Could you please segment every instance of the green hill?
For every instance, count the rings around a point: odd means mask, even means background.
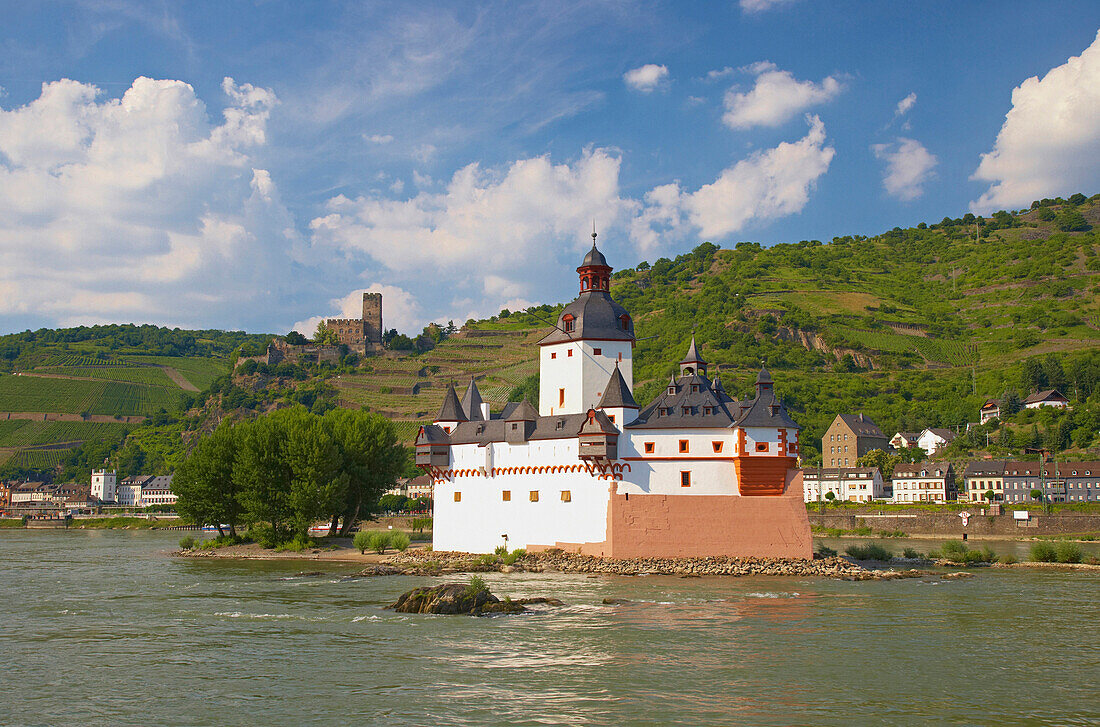
[[[875,235],[762,246],[744,241],[727,250],[705,242],[689,253],[617,270],[612,293],[632,313],[639,339],[634,355],[637,399],[650,401],[676,367],[694,331],[713,372],[734,395],[747,396],[760,365],[771,368],[778,391],[802,426],[803,458],[815,462],[821,434],[838,412],[866,412],[888,432],[936,426],[963,431],[987,397],[1022,397],[1039,388],[1059,388],[1074,402],[1072,413],[1022,411],[1000,429],[978,428],[952,448],[958,457],[982,451],[1020,455],[1027,446],[1100,454],[1100,198],[1075,195],[1067,200],[1042,200],[1019,212],[999,212],[987,219],[966,216]],[[391,417],[407,442],[436,413],[449,381],[463,387],[471,376],[494,408],[537,387],[537,342],[556,318],[561,303],[470,322],[445,338],[435,329],[436,347],[421,353],[393,351],[357,363],[352,356],[340,366],[248,365],[229,377],[235,354],[259,354],[271,336],[217,331],[180,331],[147,326],[113,326],[29,332],[0,339],[0,412],[43,415],[22,425],[0,413],[0,457],[8,474],[63,465],[68,473],[111,456],[129,468],[170,469],[181,456],[192,431],[207,430],[224,416],[244,416],[281,405],[365,407]],[[76,421],[46,422],[50,413]]]

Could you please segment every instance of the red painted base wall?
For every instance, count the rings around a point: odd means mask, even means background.
[[[601,543],[555,543],[566,551],[617,558],[730,556],[741,557],[812,558],[812,538],[802,491],[801,472],[791,469],[787,472],[784,493],[778,496],[684,495],[628,495],[612,493],[608,513],[608,541]],[[550,546],[531,546],[530,550],[540,550]]]

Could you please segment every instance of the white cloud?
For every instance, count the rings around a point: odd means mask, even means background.
[[[896,118],[905,114],[914,107],[917,99],[916,92],[912,92],[899,101],[896,107],[894,117]]]
[[[747,129],[756,126],[776,127],[810,108],[835,98],[844,88],[839,78],[828,76],[819,84],[809,81],[797,81],[789,71],[778,70],[773,64],[765,61],[746,68],[750,72],[758,74],[752,89],[744,93],[732,88],[726,93],[725,102],[726,112],[723,117],[724,124],[735,129]]]
[[[422,174],[415,170],[412,173],[414,184],[421,189],[433,186],[435,182],[431,176],[427,174]]]
[[[394,141],[394,137],[389,134],[381,135],[376,134],[372,135],[365,135],[364,139],[370,143],[382,145],[391,143]]]
[[[751,14],[759,13],[794,2],[796,0],[740,0],[739,4],[743,12]]]
[[[733,75],[737,71],[733,67],[727,66],[723,68],[711,70],[707,72],[705,79],[711,81],[719,80]]]
[[[628,71],[623,75],[623,79],[627,86],[642,93],[650,93],[659,87],[669,76],[669,70],[665,65],[647,64]]]
[[[329,303],[331,313],[327,315],[315,316],[296,322],[291,328],[311,337],[321,321],[332,318],[341,318],[356,319],[362,318],[363,293],[382,293],[383,328],[392,328],[409,335],[417,335],[430,321],[425,318],[416,296],[398,286],[379,283],[373,283],[367,287],[355,290],[342,297],[331,299]]]
[[[268,115],[277,101],[272,91],[225,79],[221,87],[229,102],[219,123],[211,123],[205,105],[186,82],[137,78],[120,98],[102,98],[98,88],[67,79],[43,85],[40,97],[21,107],[0,111],[0,287],[9,293],[0,299],[0,316],[30,313],[62,324],[109,319],[235,326],[262,319],[281,302],[276,293],[287,267],[283,255],[296,241],[292,223],[269,173],[253,164],[250,151],[265,144]]]
[[[1012,91],[1012,105],[998,134],[992,151],[982,155],[981,162],[971,178],[991,183],[989,189],[970,205],[971,211],[979,213],[1023,206],[1035,199],[1093,190],[1100,181],[1100,64],[1100,31],[1096,39],[1080,56],[1072,57],[1063,65],[1053,68],[1041,79],[1032,76]]]
[[[553,165],[547,156],[518,160],[501,169],[483,169],[475,163],[457,171],[442,191],[422,190],[410,200],[336,197],[328,202],[329,214],[312,221],[314,251],[330,250],[347,259],[368,258],[399,275],[417,275],[455,291],[451,310],[474,310],[483,315],[529,302],[546,279],[548,267],[584,253],[593,218],[611,237],[601,237],[601,248],[614,257],[627,234],[636,252],[648,253],[673,247],[696,233],[716,241],[747,226],[802,211],[817,180],[826,172],[835,152],[826,142],[824,126],[817,117],[807,117],[810,129],[804,138],[759,152],[726,168],[714,182],[690,193],[674,182],[653,188],[639,200],[621,196],[619,186],[620,157],[608,149],[588,149],[573,163]]]
[[[808,116],[809,130],[806,136],[796,142],[784,142],[772,149],[758,152],[724,170],[715,182],[704,186],[681,201],[682,206],[694,226],[698,227],[703,237],[717,239],[742,229],[748,224],[797,213],[804,208],[817,181],[827,170],[835,154],[835,149],[827,145],[824,125],[817,116]]]
[[[895,142],[888,144],[876,144],[871,147],[875,157],[886,162],[883,178],[883,186],[889,194],[903,201],[911,201],[921,196],[924,192],[923,185],[934,176],[934,169],[939,161],[919,142],[911,138],[898,137]]]
[[[404,181],[400,179],[395,179],[390,185],[390,189],[394,194],[400,194],[404,189]]]

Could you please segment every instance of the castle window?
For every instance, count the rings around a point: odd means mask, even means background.
[[[723,450],[723,441],[713,441],[712,443],[713,451],[716,453],[721,453]]]
[[[460,502],[461,500],[461,492],[458,491],[454,492],[453,497],[454,502]]]
[[[689,445],[688,440],[679,440],[678,447],[678,451],[681,453],[685,453],[689,452]]]
[[[644,452],[651,455],[654,451],[654,442],[644,442]]]
[[[511,423],[511,427],[512,431],[517,431],[518,429],[518,423]]]
[[[692,385],[691,386],[691,393],[698,393],[699,391],[699,386],[695,384],[694,384]]]
[[[573,355],[573,350],[571,349],[570,348],[567,352],[567,357],[572,357]]]
[[[503,490],[505,491],[502,491],[502,501],[506,502],[511,500],[511,492],[507,490]]]
[[[690,471],[681,471],[681,487],[691,487],[691,475]]]
[[[556,359],[556,352],[551,352],[551,359]]]
[[[602,355],[602,349],[600,348],[594,348],[593,350],[593,354],[599,356],[597,355]]]
[[[615,423],[615,415],[608,415],[608,419],[613,423]]]
[[[563,319],[563,326],[566,333],[575,331],[575,318],[571,315],[566,315]]]
[[[565,490],[566,491],[561,491],[560,496],[562,502],[571,502],[571,491]]]
[[[618,357],[617,360],[621,362],[622,360],[622,352],[618,353]]]
[[[630,320],[630,316],[626,314],[622,314],[620,317],[620,323],[623,331],[629,331]]]
[[[673,396],[676,392],[676,387],[674,386],[669,386],[668,389],[668,394]]]
[[[755,450],[758,452],[764,452],[768,451],[768,444],[765,442],[757,442],[755,445]]]
[[[558,420],[556,423],[556,430],[560,430],[564,429],[565,424],[565,420]]]
[[[559,406],[564,406],[565,400],[565,389],[560,387],[559,392]]]
[[[529,491],[529,502],[539,502],[539,493],[536,489],[535,491]]]

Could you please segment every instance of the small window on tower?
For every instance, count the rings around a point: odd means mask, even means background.
[[[608,419],[613,423],[615,423],[615,415],[608,415]]]
[[[758,442],[754,445],[757,452],[768,452],[768,444],[765,442]]]
[[[644,452],[651,455],[654,451],[654,442],[644,442]]]
[[[573,358],[573,349],[569,349],[565,354],[566,359],[567,358]]]
[[[699,391],[699,386],[695,384],[693,384],[690,389],[691,393],[698,393]]]
[[[513,422],[512,424],[511,422],[511,428],[513,431],[517,431],[518,429],[518,423]]]
[[[723,441],[713,441],[712,443],[713,451],[716,453],[721,453],[723,450]]]
[[[461,500],[461,492],[457,491],[455,492],[454,493],[453,498],[454,502],[460,502]]]
[[[561,502],[571,502],[571,491],[565,490],[567,491],[561,491]]]
[[[593,354],[599,356],[597,355],[602,355],[602,348],[594,348],[593,350]]]
[[[691,487],[691,475],[690,471],[681,471],[681,487]]]
[[[556,359],[556,352],[551,352],[551,354],[550,358],[552,359]]]
[[[511,492],[507,490],[503,490],[505,491],[502,491],[502,501],[506,501],[506,502],[511,500]]]
[[[618,357],[617,360],[621,362],[622,360],[622,352],[618,353]]]
[[[689,445],[688,440],[679,440],[679,453],[689,453]]]
[[[529,491],[529,502],[539,502],[539,493],[536,489],[536,491]]]
[[[565,400],[565,389],[560,387],[559,392],[559,406],[564,406]]]
[[[575,319],[571,314],[567,315],[563,318],[563,325],[565,332],[570,332],[574,331],[575,323]]]

